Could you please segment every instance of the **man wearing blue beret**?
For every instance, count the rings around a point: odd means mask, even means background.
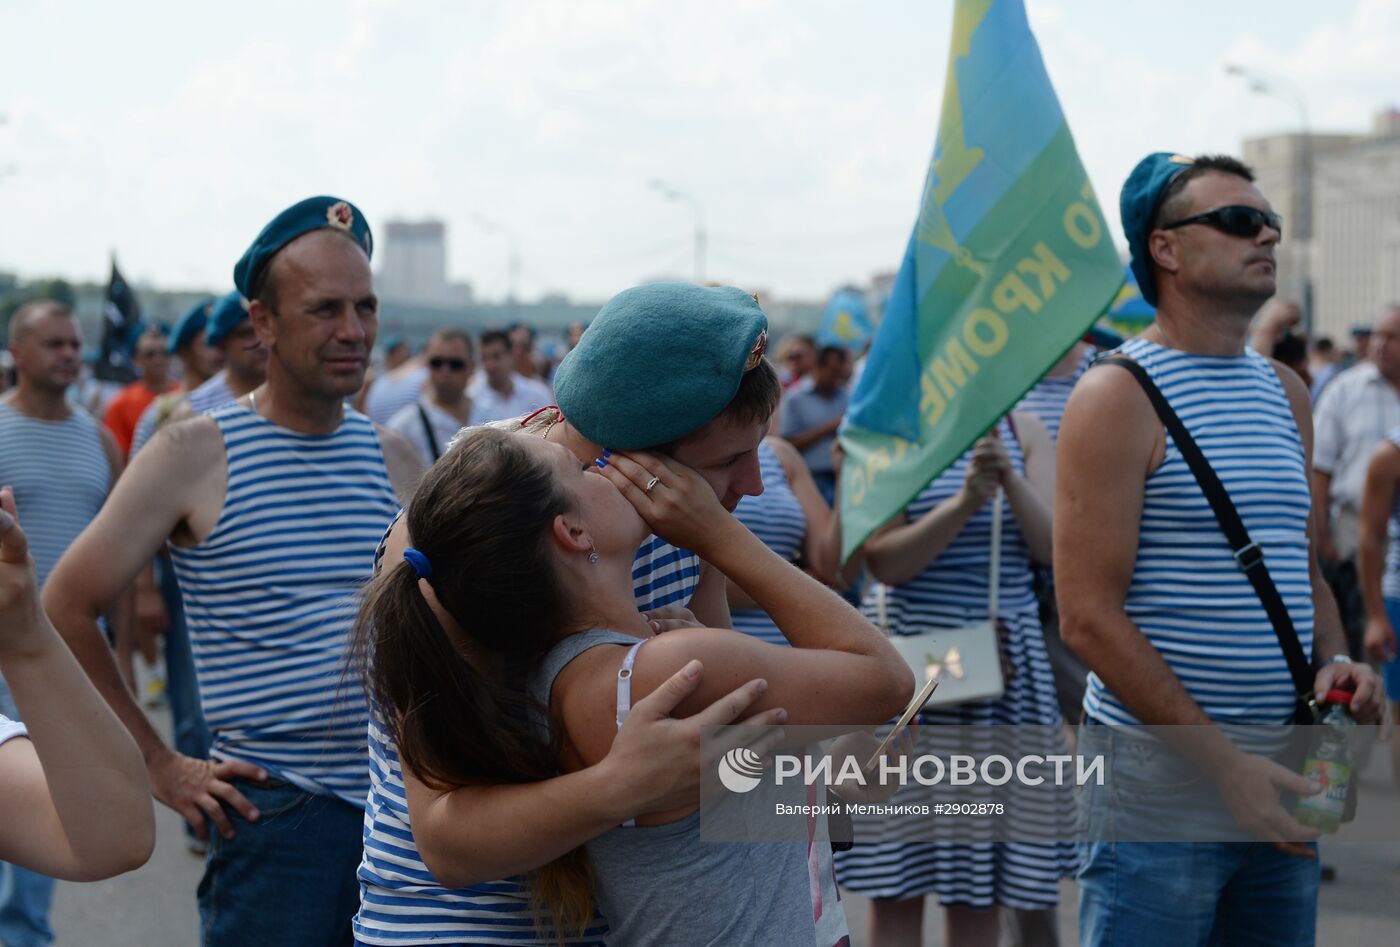
[[[1157,153],[1139,162],[1122,189],[1122,218],[1142,296],[1158,308],[1155,326],[1116,350],[1123,362],[1087,372],[1069,399],[1059,435],[1053,562],[1064,641],[1089,665],[1080,752],[1122,746],[1111,760],[1111,785],[1085,787],[1089,826],[1150,826],[1158,839],[1167,826],[1189,825],[1173,844],[1126,843],[1123,834],[1086,842],[1080,874],[1082,943],[1107,944],[1314,943],[1319,872],[1313,831],[1293,818],[1279,796],[1317,792],[1308,780],[1268,756],[1261,732],[1302,718],[1299,693],[1354,690],[1349,709],[1359,722],[1376,721],[1382,704],[1376,673],[1349,660],[1335,602],[1318,568],[1308,481],[1313,439],[1309,392],[1297,374],[1246,347],[1251,318],[1276,289],[1274,252],[1285,227],[1238,159]],[[1218,491],[1185,459],[1185,436],[1169,436],[1163,426],[1178,419],[1224,490]],[[1218,516],[1222,492],[1252,540],[1228,539]],[[1168,739],[1177,755],[1135,724],[1190,726]],[[1237,744],[1219,725],[1236,725]]]
[[[442,792],[429,788],[413,772],[400,773],[393,747],[381,747],[371,756],[394,759],[395,779],[374,779],[357,936],[369,943],[404,937],[402,927],[420,924],[420,942],[434,936],[466,943],[503,943],[531,924],[530,889],[511,879],[547,863],[625,819],[670,808],[693,783],[681,778],[695,763],[678,727],[645,758],[624,759],[634,736],[623,729],[602,767],[544,782],[517,786],[469,786]],[[664,283],[629,288],[607,302],[555,373],[556,405],[494,426],[562,444],[584,463],[606,463],[609,450],[660,450],[697,471],[731,512],[743,496],[762,493],[757,451],[782,393],[776,374],[765,358],[768,320],[752,296],[736,288]],[[693,555],[652,536],[638,552],[633,564],[634,599],[659,632],[680,622],[729,627],[725,577]],[[383,842],[409,831],[425,857],[478,887],[448,888],[418,884],[416,872],[402,870],[403,850]],[[750,682],[734,702],[722,701],[684,724],[733,722],[753,697]],[[384,561],[397,562],[411,541],[402,517],[385,538]],[[399,814],[407,809],[404,786],[430,804],[414,808],[428,818],[411,826]],[[613,774],[603,795],[569,788],[601,776],[604,768]],[[466,812],[472,813],[470,844],[460,845]],[[596,943],[596,939],[571,939],[557,931],[560,944]],[[823,856],[830,878],[830,849]]]
[[[365,701],[359,688],[345,683],[346,642],[373,548],[421,470],[412,445],[343,405],[361,386],[376,331],[378,302],[372,287],[370,231],[359,209],[335,197],[315,197],[289,207],[264,227],[235,268],[235,287],[248,304],[246,322],[267,354],[267,380],[244,398],[161,430],[134,460],[118,490],[60,564],[47,608],[72,650],[142,747],[156,798],[175,809],[202,835],[213,825],[199,903],[205,945],[349,944],[358,894],[355,877],[368,783]],[[167,747],[118,678],[94,618],[167,542],[183,595],[204,713],[213,740],[209,759],[193,759]]]
[[[210,302],[208,321],[204,331],[204,341],[213,351],[222,367],[197,386],[154,403],[143,416],[138,425],[131,452],[132,457],[165,424],[201,414],[242,397],[265,382],[268,352],[259,341],[249,319],[249,303],[236,289]]]

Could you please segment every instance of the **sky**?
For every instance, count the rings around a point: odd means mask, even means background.
[[[113,251],[128,279],[167,288],[226,290],[235,261],[267,219],[299,198],[324,192],[351,199],[378,228],[391,218],[447,220],[450,279],[471,281],[480,298],[499,298],[507,292],[511,243],[519,253],[523,298],[554,292],[597,301],[645,278],[694,275],[692,240],[698,207],[709,235],[705,276],[791,299],[820,299],[836,287],[897,266],[912,225],[933,145],[948,53],[952,0],[526,0],[171,3],[141,0],[112,4],[0,0],[0,271],[102,281]],[[1258,94],[1223,68],[1233,62],[1300,89],[1314,131],[1368,130],[1375,111],[1400,102],[1400,0],[1182,0],[1167,6],[1120,0],[1026,0],[1029,18],[1086,168],[1111,221],[1122,179],[1149,150],[1239,152],[1242,138],[1297,129],[1298,108],[1283,98]],[[659,179],[694,202],[670,201],[651,183]]]

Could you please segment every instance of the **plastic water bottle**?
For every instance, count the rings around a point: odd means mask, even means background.
[[[1353,694],[1347,691],[1331,690],[1324,695],[1323,703],[1327,708],[1317,727],[1312,749],[1304,764],[1303,777],[1322,785],[1322,791],[1314,795],[1300,797],[1295,808],[1297,821],[1326,833],[1335,833],[1343,820],[1352,777],[1350,754],[1351,730],[1356,724],[1348,709]]]

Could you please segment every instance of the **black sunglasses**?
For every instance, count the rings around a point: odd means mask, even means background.
[[[467,366],[467,361],[461,358],[433,357],[428,360],[429,367],[434,370],[441,369],[445,367],[455,371],[463,371]]]
[[[1256,237],[1265,226],[1275,230],[1282,238],[1282,219],[1279,214],[1248,206],[1238,205],[1231,205],[1218,208],[1164,225],[1159,229],[1169,230],[1196,223],[1206,224],[1231,235],[1251,238]]]

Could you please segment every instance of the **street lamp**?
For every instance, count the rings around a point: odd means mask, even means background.
[[[1302,296],[1303,326],[1308,330],[1312,329],[1311,227],[1313,204],[1313,165],[1310,121],[1305,97],[1300,87],[1289,79],[1279,76],[1266,76],[1238,64],[1226,64],[1225,73],[1245,79],[1250,92],[1272,96],[1287,102],[1297,110],[1300,127],[1300,142],[1297,179],[1298,207],[1298,219],[1296,223],[1297,242],[1300,246],[1296,257],[1302,265]]]
[[[695,214],[694,251],[695,283],[703,283],[705,278],[706,233],[703,209],[696,199],[659,179],[651,179],[650,186],[668,200],[688,204]]]
[[[505,238],[508,245],[508,305],[513,309],[517,296],[520,267],[520,257],[517,237],[512,231],[495,221],[479,213],[473,213],[472,220],[485,231]]]

